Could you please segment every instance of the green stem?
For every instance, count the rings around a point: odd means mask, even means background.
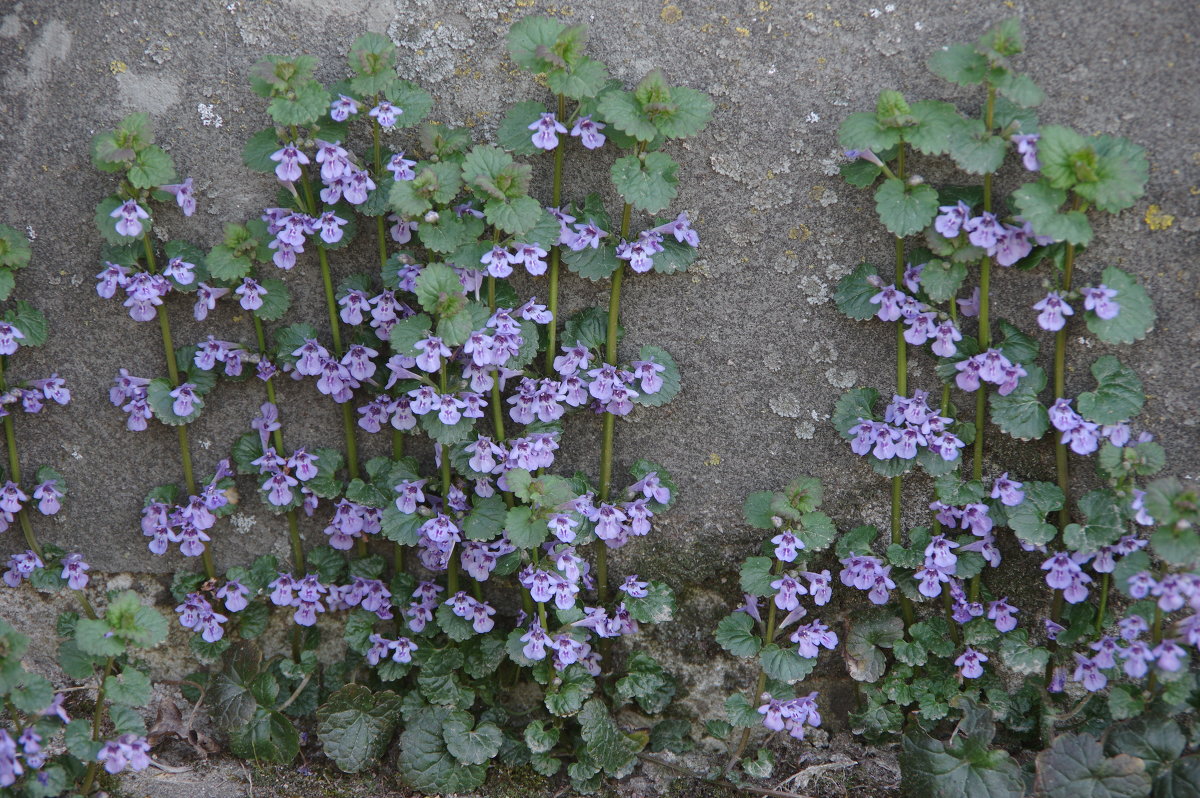
[[[1067,446],[1062,443],[1062,432],[1057,437],[1055,448],[1056,467],[1058,484],[1066,499],[1058,514],[1058,525],[1061,532],[1070,522],[1069,497],[1069,462]],[[1053,385],[1055,398],[1065,397],[1065,359],[1068,334],[1067,325],[1056,333],[1055,340]],[[1065,254],[1061,291],[1064,295],[1071,290],[1076,247],[1068,242]]]
[[[980,263],[980,297],[978,335],[980,352],[985,351],[991,346],[990,313],[990,280],[991,258],[985,254]],[[982,479],[986,415],[986,388],[981,384],[976,393],[975,414],[975,438],[973,446],[972,479],[977,481]],[[993,130],[996,93],[995,86],[988,82],[984,121],[988,135]],[[983,188],[983,210],[988,213],[992,211],[993,175],[989,173],[984,175]],[[981,589],[981,574],[976,574],[971,580],[969,588],[969,600],[977,602]]]
[[[305,576],[305,562],[302,543],[295,508],[286,512],[289,530],[289,538],[292,556],[293,574],[299,577]],[[256,315],[252,315],[259,351],[261,357],[267,357],[265,334],[261,319]],[[269,379],[264,383],[268,402],[274,406],[278,407],[277,396],[273,382]],[[281,455],[284,451],[284,444],[281,429],[274,429],[272,433],[272,441],[277,453]]]
[[[157,313],[170,381],[173,389],[181,384],[178,366],[168,318],[164,305],[158,305]],[[186,424],[181,424],[176,427],[185,484],[189,497],[197,494]],[[211,540],[204,548],[201,556],[206,575],[211,579],[217,576],[211,553],[212,545]],[[154,250],[147,232],[142,236],[149,273],[157,273],[157,269]]]
[[[619,322],[619,309],[624,270],[623,262],[613,274],[610,291],[605,354],[605,362],[616,366]],[[603,417],[601,463],[599,489],[599,501],[604,502],[608,500],[611,488],[615,423],[615,415],[606,412]],[[597,571],[598,595],[602,605],[607,599],[607,546],[601,545],[597,551],[596,567]],[[622,241],[628,237],[632,210],[632,206],[628,202],[623,207],[620,235]]]
[[[723,776],[728,773],[741,756],[745,749],[752,729],[748,727],[743,730],[738,744],[732,753],[722,773]],[[777,608],[774,600],[768,598],[768,617],[764,645],[768,645],[773,641],[776,629],[777,613]],[[754,691],[749,698],[752,705],[758,701],[766,686],[766,672],[760,665],[756,679]],[[776,574],[781,570],[782,562],[776,560],[772,568],[772,573]]]
[[[443,445],[441,453],[441,496],[443,504],[443,512],[449,513],[448,497],[451,486],[451,468],[449,447]],[[459,576],[457,554],[452,551],[448,559],[447,568],[447,589],[450,596],[458,592]],[[444,363],[439,374],[440,393],[444,395],[448,390],[448,379],[449,363]]]
[[[1099,606],[1095,621],[1095,630],[1098,635],[1101,633],[1104,623],[1104,617],[1107,609],[1110,587],[1110,573],[1103,573],[1101,580],[1101,589]]]
[[[376,216],[376,224],[378,251],[381,270],[385,269],[388,257],[386,224],[384,215]],[[372,125],[373,147],[376,181],[380,180],[384,170],[382,160],[381,137],[379,126]],[[400,459],[404,452],[404,432],[393,428],[392,433],[392,459]]]
[[[904,337],[905,327],[902,321],[895,322],[896,360],[896,393],[901,396],[907,396],[907,343]],[[892,543],[902,546],[903,538],[901,523],[902,493],[903,489],[902,476],[898,475],[891,479],[891,499],[890,534]],[[906,262],[904,241],[902,237],[895,237],[894,285],[898,287],[903,284]],[[910,600],[901,593],[900,602],[906,631],[912,624],[914,619],[914,611]],[[906,151],[903,143],[900,147],[897,162],[897,175],[902,181],[906,174]]]
[[[553,374],[553,363],[557,350],[558,301],[559,281],[560,247],[557,242],[550,250],[548,297],[548,310],[553,318],[547,327],[548,337],[545,364],[545,373]],[[565,147],[561,144],[555,150],[551,206],[558,209],[561,202],[563,162]],[[565,96],[560,94],[557,98],[558,102],[558,119],[562,120],[565,115]]]
[[[112,673],[114,665],[114,659],[109,657],[106,662],[103,676],[97,689],[97,694],[92,723],[92,741],[99,741],[104,710],[105,682]],[[90,794],[98,772],[98,762],[92,762],[88,765],[81,793],[86,796]]]

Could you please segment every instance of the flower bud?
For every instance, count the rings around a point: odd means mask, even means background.
[[[426,223],[433,224],[437,223],[440,217],[437,211],[431,210],[424,215],[423,219]]]

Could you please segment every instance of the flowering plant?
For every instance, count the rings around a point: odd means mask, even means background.
[[[671,617],[675,600],[669,586],[630,574],[610,580],[606,553],[650,533],[654,518],[675,502],[674,484],[662,465],[636,460],[626,487],[613,485],[615,422],[640,407],[664,405],[680,391],[679,369],[667,351],[651,345],[621,357],[620,292],[625,273],[678,272],[692,263],[699,240],[685,213],[648,220],[635,236],[634,220],[664,210],[675,196],[677,166],[662,147],[701,130],[713,106],[703,93],[671,85],[656,71],[630,92],[583,52],[587,31],[535,16],[514,24],[508,44],[514,62],[546,79],[557,101],[557,114],[536,102],[517,103],[497,131],[498,145],[473,143],[467,130],[423,121],[433,106],[428,92],[396,76],[394,46],[384,35],[364,34],[350,47],[350,78],[329,89],[314,79],[314,58],[267,56],[249,74],[274,123],[247,141],[243,161],[281,184],[280,198],[257,219],[226,226],[224,240],[208,251],[169,242],[159,271],[150,201],[173,199],[187,216],[197,201],[191,180],[180,183],[141,116],[96,139],[96,166],[126,173],[118,195],[101,204],[96,217],[110,243],[96,291],[107,298],[123,290],[132,319],[159,321],[171,376],[152,379],[121,373],[112,397],[140,430],[152,416],[179,429],[188,497],[171,484],[148,495],[141,525],[154,554],[179,541],[183,555],[202,555],[203,573],[177,572],[171,589],[195,654],[213,670],[197,676],[236,755],[286,763],[299,752],[295,719],[314,715],[324,752],[347,772],[378,761],[400,727],[398,767],[406,781],[422,791],[462,791],[480,785],[491,762],[528,763],[545,776],[566,769],[577,791],[595,791],[604,777],[628,775],[642,750],[685,750],[687,723],[662,716],[676,690],[675,679],[644,652],[622,658],[613,641]],[[258,414],[203,489],[193,483],[186,433],[223,377],[247,377],[250,364],[265,393]],[[234,474],[253,478],[262,505],[287,520],[291,562],[268,555],[218,574],[211,555],[216,520],[234,510]],[[215,338],[174,350],[164,298],[194,292],[196,321],[235,301],[253,319],[253,343]],[[314,390],[340,406],[344,448],[284,446],[286,394]],[[621,147],[609,173],[625,204],[615,225],[598,193],[564,201],[563,160],[573,138],[593,160]],[[603,436],[597,477],[551,473],[569,416],[600,415]],[[611,303],[558,320],[560,272],[563,266],[588,280],[611,280]],[[266,330],[294,309],[289,295],[315,250],[328,321],[302,320]],[[316,653],[320,619],[337,616],[347,648],[343,661],[320,669]],[[293,623],[290,656],[265,655],[259,643],[274,606]],[[554,159],[549,204],[529,193],[535,165],[517,159],[546,153]],[[516,682],[543,694],[516,727],[506,703]],[[372,269],[334,280],[335,265],[362,265],[357,239],[370,239]],[[324,517],[325,545],[304,549],[303,517]],[[645,722],[631,734],[618,728],[612,710],[636,705]],[[374,441],[389,430],[390,452],[364,458]],[[517,292],[543,279],[545,304]]]
[[[1079,287],[1076,263],[1094,236],[1089,212],[1116,213],[1131,206],[1145,190],[1147,164],[1141,148],[1111,136],[1083,136],[1066,127],[1040,124],[1033,110],[1044,97],[1032,80],[1011,68],[1022,36],[1014,19],[995,26],[974,45],[956,45],[933,54],[930,68],[960,86],[983,86],[986,93],[980,119],[962,115],[951,103],[910,102],[896,91],[882,91],[874,113],[854,113],[842,123],[843,177],[860,189],[875,186],[876,213],[895,241],[895,268],[886,274],[868,263],[855,268],[837,287],[837,307],[852,319],[889,324],[896,330],[896,382],[890,401],[873,388],[855,388],[839,398],[832,421],[853,452],[891,482],[891,534],[877,545],[878,529],[866,525],[838,537],[828,521],[803,515],[812,508],[794,503],[801,481],[782,494],[755,495],[747,504],[747,521],[777,533],[773,560],[750,557],[741,573],[747,604],[721,622],[716,637],[735,656],[760,656],[762,725],[802,737],[816,710],[792,697],[795,688],[771,678],[803,679],[819,645],[839,644],[833,632],[796,628],[796,648],[775,653],[776,609],[804,613],[796,597],[806,589],[817,604],[831,571],[777,576],[783,563],[834,544],[841,566],[837,581],[865,593],[870,608],[853,609],[841,645],[850,676],[860,682],[861,705],[851,722],[870,741],[902,731],[905,788],[939,794],[1025,795],[1021,767],[1005,751],[991,747],[998,722],[1010,736],[1033,735],[1046,749],[1037,759],[1036,782],[1046,795],[1077,794],[1078,781],[1103,782],[1103,774],[1116,767],[1130,780],[1128,792],[1099,794],[1145,794],[1152,779],[1186,779],[1199,759],[1185,758],[1176,763],[1146,754],[1148,727],[1162,723],[1165,745],[1176,759],[1185,748],[1178,724],[1166,718],[1185,710],[1195,694],[1185,646],[1198,644],[1200,539],[1195,530],[1195,492],[1170,479],[1144,485],[1141,480],[1158,472],[1166,459],[1148,431],[1136,431],[1134,420],[1144,402],[1141,379],[1113,354],[1104,353],[1091,364],[1093,388],[1072,396],[1067,390],[1066,353],[1073,318],[1105,346],[1133,343],[1146,335],[1156,318],[1149,299],[1132,275],[1108,266],[1091,285]],[[1042,398],[1051,379],[1037,362],[1041,344],[1013,322],[991,319],[992,269],[1029,270],[1048,266],[1045,296],[1031,306],[1029,319],[1053,338],[1052,395],[1048,407]],[[1042,480],[1029,455],[1000,465],[1009,449],[984,447],[1000,435],[1037,442],[1053,430],[1055,481]],[[920,469],[932,479],[933,494],[920,502],[929,520],[905,529],[905,475]],[[916,169],[942,156],[983,185],[931,185]],[[909,353],[929,345],[942,386],[909,388]],[[1086,491],[1070,479],[1072,458],[1093,457],[1102,486]],[[734,695],[728,721],[710,732],[752,724],[752,701]],[[1052,593],[1048,603],[1032,598],[1015,574],[1038,572]],[[1004,198],[992,188],[1011,156],[1023,181]],[[765,638],[755,633],[758,595],[771,601]],[[769,773],[768,751],[741,766],[750,776]],[[1106,746],[1088,735],[1121,720]],[[975,400],[956,406],[955,389]]]

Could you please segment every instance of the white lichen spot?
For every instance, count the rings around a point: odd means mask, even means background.
[[[837,361],[838,357],[838,352],[831,342],[824,340],[815,340],[809,348],[809,355],[812,360],[822,363],[833,363]]]
[[[35,230],[32,225],[26,225],[26,236],[28,240],[32,242],[38,238],[37,234]]]
[[[808,274],[801,278],[800,283],[800,287],[808,296],[807,300],[809,304],[816,305],[825,303],[829,298],[829,286],[819,278],[814,275]]]
[[[857,380],[857,371],[853,369],[842,370],[835,368],[830,368],[825,373],[826,378],[830,385],[837,388],[846,389],[853,387]]]
[[[799,398],[788,392],[784,392],[771,397],[769,400],[769,405],[774,413],[784,418],[798,419],[801,414],[801,404]]]
[[[893,13],[896,8],[895,4],[888,3],[884,7],[884,11],[887,13]]]
[[[219,128],[223,126],[223,118],[215,112],[213,104],[197,103],[197,112],[203,126],[210,126],[215,128]]]
[[[206,439],[202,439],[198,441],[200,448],[207,450],[211,448],[212,444],[211,440]]]
[[[816,426],[811,422],[805,421],[794,427],[794,433],[798,439],[805,440],[810,440],[814,437]]]
[[[820,116],[815,112],[809,112],[805,118],[805,121],[810,124],[820,122]]]
[[[914,29],[917,31],[922,31],[924,28],[924,23],[920,21],[914,22]]]
[[[119,573],[115,574],[110,574],[107,579],[106,585],[106,589],[110,591],[117,591],[131,589],[133,585],[133,579],[131,574],[127,573]]]
[[[838,202],[837,194],[832,189],[825,189],[820,195],[819,202],[822,207],[827,207]]]
[[[763,361],[768,370],[772,372],[777,372],[782,368],[783,360],[781,353],[776,350],[772,350],[766,354]]]
[[[237,513],[232,516],[230,520],[235,532],[243,535],[252,530],[256,526],[257,521],[255,516],[244,513]]]

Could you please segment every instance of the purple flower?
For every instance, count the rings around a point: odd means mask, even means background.
[[[68,586],[73,590],[82,590],[89,583],[89,577],[86,572],[91,568],[82,558],[81,554],[73,553],[65,556],[62,560],[63,568],[60,577],[68,581]]]
[[[208,312],[214,309],[218,299],[228,294],[231,289],[220,287],[211,287],[202,282],[198,284],[196,295],[197,298],[193,310],[193,314],[196,321],[202,321],[206,319]]]
[[[996,629],[1002,633],[1006,633],[1013,630],[1017,623],[1014,616],[1019,610],[1015,607],[1007,603],[1007,596],[997,601],[989,602],[987,618],[994,621]]]
[[[1066,316],[1074,315],[1074,311],[1060,296],[1058,292],[1051,291],[1041,300],[1034,305],[1033,309],[1041,311],[1037,318],[1038,325],[1043,329],[1049,331],[1059,331],[1066,325]]]
[[[330,107],[330,115],[333,120],[339,122],[345,121],[350,115],[359,113],[359,105],[356,100],[343,94],[339,94],[337,99],[333,100]]]
[[[968,318],[978,317],[980,310],[980,289],[977,285],[969,298],[956,300],[961,315]]]
[[[343,189],[345,200],[354,205],[365,203],[368,197],[368,192],[375,189],[376,185],[366,170],[353,172],[350,176]]]
[[[251,594],[251,590],[236,580],[231,580],[216,591],[216,597],[224,600],[226,609],[231,612],[238,612],[246,608],[249,603],[247,597]]]
[[[1124,660],[1123,670],[1130,678],[1139,679],[1145,676],[1148,671],[1148,663],[1156,659],[1148,643],[1134,640],[1128,647],[1118,651],[1119,656]]]
[[[1085,310],[1092,310],[1100,319],[1109,320],[1114,318],[1119,314],[1120,304],[1111,300],[1119,293],[1114,289],[1107,288],[1103,283],[1095,287],[1085,287],[1081,291],[1084,297],[1084,304]]]
[[[1027,223],[1021,227],[1017,227],[1010,225],[1003,225],[1003,234],[998,238],[994,255],[997,263],[1002,266],[1010,266],[1028,255],[1032,250],[1033,245],[1030,239],[1033,233],[1031,226]]]
[[[607,237],[608,233],[589,221],[585,224],[574,224],[575,232],[568,241],[564,241],[570,249],[577,252],[589,247],[598,249],[601,239]]]
[[[162,190],[171,193],[175,198],[185,217],[189,217],[194,214],[196,207],[196,201],[193,192],[193,178],[189,177],[180,184],[165,185],[158,187]]]
[[[984,671],[982,664],[990,659],[984,654],[975,650],[968,646],[963,653],[955,660],[954,664],[959,667],[961,676],[965,678],[976,678],[981,677]]]
[[[994,499],[999,498],[1004,506],[1014,507],[1022,503],[1024,499],[1024,493],[1021,489],[1024,483],[1009,479],[1007,471],[1000,476],[995,478],[990,496]]]
[[[908,298],[893,285],[884,286],[881,291],[870,298],[870,303],[880,305],[876,315],[880,320],[890,322],[899,320],[901,316],[900,304]]]
[[[309,164],[310,160],[297,146],[294,142],[290,142],[269,156],[271,160],[278,163],[274,171],[280,181],[287,183],[294,182],[300,179],[302,172],[301,166]]]
[[[141,235],[143,231],[143,226],[140,220],[150,218],[149,214],[134,200],[130,199],[124,202],[110,213],[110,218],[118,219],[115,226],[116,232],[121,235],[131,237],[136,237]]]
[[[952,239],[958,236],[962,228],[970,218],[971,208],[964,202],[960,200],[956,205],[943,206],[939,207],[940,213],[935,220],[934,226],[936,231],[947,239]]]
[[[268,294],[267,289],[263,288],[257,281],[249,277],[244,277],[241,285],[235,289],[235,294],[241,297],[240,304],[242,308],[248,311],[253,311],[262,307],[263,303],[262,296]]]
[[[38,510],[44,515],[55,515],[61,508],[60,499],[65,495],[57,486],[58,482],[55,478],[43,482],[36,486],[33,492],[33,498],[38,501]]]
[[[987,250],[990,255],[996,246],[1000,236],[1004,234],[1003,226],[994,214],[986,211],[979,216],[971,218],[963,224],[963,229],[969,233],[970,244]]]
[[[1040,165],[1037,156],[1037,143],[1040,138],[1040,134],[1015,134],[1010,137],[1012,142],[1016,145],[1017,152],[1023,156],[1023,165],[1029,171],[1039,171]]]
[[[509,263],[514,265],[522,263],[530,275],[539,276],[546,272],[547,266],[545,259],[547,252],[536,243],[514,243],[514,252],[507,255]]]
[[[554,113],[542,113],[539,119],[528,125],[527,129],[535,131],[531,139],[534,145],[544,150],[554,150],[559,144],[557,133],[567,133],[567,129],[556,119]]]
[[[199,396],[196,392],[196,385],[192,383],[183,383],[168,394],[175,399],[172,406],[172,412],[178,417],[187,417],[195,411],[197,403],[202,404]]]
[[[591,151],[604,145],[606,138],[600,131],[606,127],[605,123],[593,121],[590,115],[584,115],[577,120],[570,132],[570,136],[580,137],[582,145]],[[560,125],[559,132],[563,132]]]
[[[415,174],[412,169],[416,162],[405,158],[405,153],[402,151],[392,155],[386,166],[393,174],[394,180],[399,181],[415,180]]]
[[[1092,660],[1075,652],[1076,668],[1071,681],[1082,682],[1085,689],[1091,692],[1102,690],[1107,684],[1107,677],[1101,670],[1099,665]]]
[[[681,212],[674,220],[654,228],[650,231],[664,236],[670,234],[674,236],[677,242],[686,243],[693,248],[698,247],[699,243],[698,233],[691,228],[686,212]]]
[[[369,113],[369,116],[374,117],[383,130],[390,130],[396,123],[397,118],[404,113],[402,109],[385,100],[381,100]]]
[[[341,228],[346,225],[349,221],[338,216],[333,211],[329,211],[324,213],[317,219],[316,224],[322,240],[329,244],[334,244],[342,239],[344,232]]]

